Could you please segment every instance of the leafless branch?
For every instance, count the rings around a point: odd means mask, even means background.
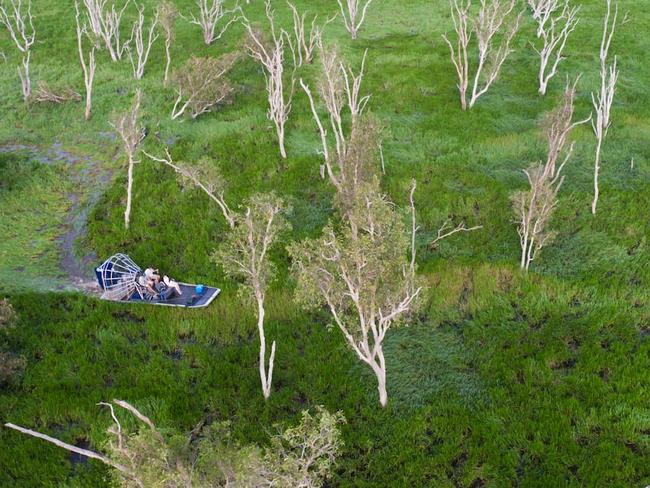
[[[17,68],[18,74],[21,81],[23,98],[27,102],[31,95],[30,63],[31,55],[31,49],[35,41],[36,37],[31,9],[32,5],[31,0],[27,0],[25,8],[22,0],[10,0],[7,6],[4,0],[0,4],[0,21],[7,29],[11,38],[19,51],[22,53],[22,61],[21,66]]]
[[[437,247],[437,243],[446,238],[450,236],[459,232],[470,232],[476,230],[482,229],[484,227],[481,225],[467,227],[464,221],[452,228],[452,224],[451,219],[447,219],[443,224],[437,231],[437,236],[429,243],[429,247],[433,249]]]
[[[521,13],[515,16],[508,27],[506,23],[517,4],[517,0],[479,0],[479,11],[473,16],[472,11],[472,0],[450,0],[451,16],[457,38],[455,47],[445,33],[442,37],[450,49],[451,60],[456,70],[459,81],[457,85],[459,90],[462,110],[471,109],[481,95],[485,94],[498,76],[502,66],[512,50],[510,45],[519,27],[521,17]],[[467,100],[467,92],[470,86],[470,43],[473,34],[476,37],[478,60],[473,77],[471,96],[468,104]],[[503,28],[507,28],[498,46],[495,42],[495,37]]]
[[[365,20],[366,12],[372,1],[373,0],[365,0],[365,4],[363,0],[337,0],[342,16],[346,30],[350,33],[353,40],[357,39],[358,35],[358,31]]]
[[[86,97],[85,106],[85,119],[89,120],[91,116],[92,106],[92,95],[95,72],[96,68],[95,53],[95,48],[94,44],[90,47],[87,60],[84,52],[83,41],[83,37],[89,37],[86,23],[80,25],[80,15],[78,2],[75,0],[76,22],[76,32],[79,58],[83,73]]]
[[[37,103],[54,103],[59,104],[71,101],[78,101],[82,98],[79,93],[68,87],[64,87],[59,89],[53,89],[45,82],[40,82],[36,90],[32,94],[30,100]]]
[[[592,203],[592,214],[596,214],[597,205],[599,197],[599,178],[602,153],[602,145],[611,124],[610,115],[619,74],[616,55],[611,65],[607,64],[609,50],[616,27],[618,14],[618,3],[615,4],[613,17],[610,24],[612,0],[606,0],[607,11],[604,19],[603,34],[601,42],[599,55],[600,63],[600,88],[598,93],[592,93],[592,103],[596,112],[596,118],[592,120],[592,127],[597,140],[596,152],[594,166],[594,197]]]
[[[231,24],[238,20],[237,13],[242,11],[237,3],[232,9],[226,9],[224,5],[226,0],[212,0],[211,4],[209,0],[196,0],[196,4],[198,8],[198,16],[191,14],[186,20],[192,24],[199,26],[202,30],[203,35],[203,39],[206,45],[210,45],[215,41],[221,38]],[[229,16],[232,16],[225,24],[217,34],[217,27],[222,19]]]
[[[235,225],[234,215],[226,203],[224,197],[224,191],[221,185],[215,185],[214,183],[201,181],[199,172],[193,168],[174,163],[171,156],[168,148],[165,149],[165,157],[160,158],[143,151],[145,155],[154,161],[162,163],[172,168],[176,173],[192,182],[193,185],[200,189],[210,197],[219,207],[225,219],[232,229]]]
[[[539,50],[534,48],[540,57],[540,66],[538,75],[539,85],[539,93],[543,96],[546,92],[548,83],[552,77],[556,74],[559,63],[563,60],[562,54],[569,36],[576,27],[579,21],[578,14],[580,7],[571,7],[568,0],[564,0],[564,4],[561,11],[556,15],[549,18],[541,14],[537,17],[538,25],[538,37],[542,39],[542,44]],[[552,12],[558,11],[561,0],[544,0],[548,6],[547,8]],[[550,24],[546,24],[550,19]]]
[[[295,84],[295,64],[290,76],[290,88],[285,87],[285,55],[285,39],[289,38],[288,34],[282,29],[278,32],[275,25],[274,14],[270,0],[265,0],[265,12],[270,26],[271,38],[269,43],[265,42],[262,33],[253,29],[249,21],[244,16],[244,25],[248,34],[247,51],[250,56],[261,64],[264,70],[269,106],[267,116],[275,125],[280,151],[282,158],[286,158],[285,139],[285,124],[288,119],[291,110]]]
[[[138,17],[133,25],[131,37],[127,45],[127,49],[132,67],[134,78],[138,80],[142,78],[152,45],[159,38],[156,28],[158,21],[158,11],[155,12],[154,17],[150,25],[147,38],[145,43],[144,26],[145,21],[144,12],[145,8],[143,4],[138,7]],[[136,57],[130,44],[133,43],[135,47]]]

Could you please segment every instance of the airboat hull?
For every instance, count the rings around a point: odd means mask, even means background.
[[[200,308],[207,307],[220,292],[220,289],[202,285],[202,293],[196,293],[197,284],[179,283],[182,294],[168,298],[155,297],[151,299],[151,294],[141,282],[143,275],[142,269],[125,254],[119,253],[112,256],[95,269],[95,272],[99,286],[103,290],[102,299],[110,301],[126,303],[141,303],[173,307],[194,308]]]
[[[150,300],[140,298],[138,294],[134,294],[127,300],[113,300],[107,297],[101,297],[105,300],[126,303],[141,303],[151,305],[156,305],[172,307],[193,308],[202,308],[206,307],[217,297],[221,290],[218,288],[204,286],[204,292],[198,296],[195,292],[195,284],[179,283],[183,295],[164,300],[155,298]]]

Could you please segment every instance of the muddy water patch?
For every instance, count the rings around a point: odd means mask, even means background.
[[[32,145],[12,144],[0,146],[0,153],[25,153],[32,160],[45,165],[65,164],[66,168],[66,176],[71,184],[65,196],[69,201],[70,206],[61,223],[62,231],[56,241],[60,258],[59,269],[64,278],[62,282],[56,285],[56,289],[79,289],[88,290],[94,287],[93,267],[97,262],[97,257],[91,250],[79,255],[76,251],[78,241],[86,234],[88,215],[101,196],[103,191],[110,182],[113,172],[107,165],[86,156],[75,154],[65,149],[60,142],[56,142],[45,148]]]

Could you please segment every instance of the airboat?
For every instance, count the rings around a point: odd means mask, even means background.
[[[103,291],[101,298],[110,301],[136,303],[144,303],[156,305],[191,308],[200,308],[207,307],[216,297],[220,292],[219,288],[195,284],[178,283],[182,293],[169,296],[163,293],[153,293],[144,284],[144,271],[126,254],[119,253],[110,257],[95,269],[98,284]]]

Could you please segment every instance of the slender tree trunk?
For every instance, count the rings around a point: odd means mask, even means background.
[[[132,155],[129,155],[128,169],[127,190],[127,200],[126,207],[124,215],[125,221],[125,228],[129,229],[132,200],[133,169],[134,163]]]
[[[388,399],[386,385],[386,373],[385,364],[381,364],[378,362],[373,362],[372,368],[377,378],[378,385],[379,401],[382,408],[386,407]],[[383,358],[383,352],[382,354],[382,360]]]
[[[18,73],[21,81],[23,97],[25,102],[27,102],[31,95],[31,83],[29,70],[29,66],[31,54],[31,51],[27,51],[22,60],[22,68],[18,67]]]
[[[91,87],[86,89],[86,94],[85,115],[85,120],[90,120],[91,116],[92,104],[92,84]]]
[[[169,76],[169,71],[171,63],[170,45],[170,41],[166,41],[165,45],[166,57],[166,64],[164,74],[164,86],[168,86]]]
[[[264,300],[263,296],[258,295],[256,299],[258,307],[258,329],[260,341],[259,360],[259,370],[264,399],[268,399],[270,395],[274,360],[275,350],[275,340],[272,344],[268,370],[268,377],[266,370],[266,343],[264,325],[265,310],[264,307]]]
[[[285,146],[284,127],[278,125],[277,129],[277,133],[279,144],[280,151],[282,159],[286,159],[287,157]]]
[[[602,138],[598,138],[597,144],[595,161],[594,182],[594,196],[592,204],[592,214],[595,215],[599,196],[599,175],[601,155]]]
[[[528,244],[528,238],[527,234],[524,238],[524,242],[522,246],[522,248],[520,266],[521,269],[527,269],[527,266],[526,259],[528,251],[527,252]]]

